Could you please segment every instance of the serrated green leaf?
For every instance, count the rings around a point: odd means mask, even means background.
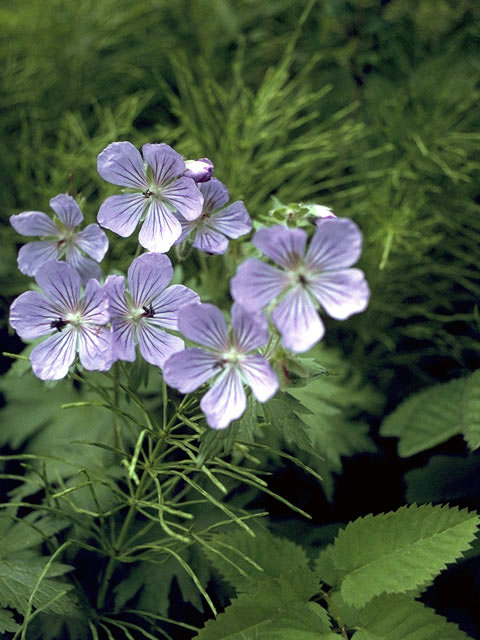
[[[66,520],[61,519],[55,520],[49,517],[38,517],[38,513],[32,513],[20,520],[15,520],[6,516],[0,516],[0,535],[2,542],[0,549],[0,558],[8,556],[18,551],[24,551],[40,544],[53,535],[67,527],[70,523]]]
[[[440,503],[440,502],[455,501],[480,494],[480,457],[478,453],[465,456],[438,455],[431,457],[425,466],[413,469],[405,474],[405,482],[407,487],[406,498],[408,502],[424,503],[430,501]]]
[[[266,422],[270,424],[274,430],[285,442],[294,444],[305,451],[312,451],[312,442],[308,432],[308,427],[300,419],[297,414],[309,413],[309,410],[304,408],[302,404],[290,394],[283,392],[278,392],[275,397],[263,404],[261,408],[265,417]]]
[[[384,595],[374,599],[359,613],[361,629],[353,633],[352,640],[412,640],[469,640],[470,636],[459,629],[457,625],[449,622],[444,618],[422,604],[405,596],[395,595]]]
[[[321,550],[314,564],[314,568],[322,582],[331,586],[338,585],[343,573],[335,566],[334,545],[331,544]]]
[[[466,380],[463,398],[462,414],[463,422],[463,433],[470,449],[474,450],[480,447],[480,369],[469,376]]]
[[[263,634],[264,630],[268,630],[269,625],[283,615],[288,616],[289,612],[305,605],[308,601],[318,590],[318,581],[313,573],[305,567],[282,574],[279,578],[268,578],[258,581],[255,587],[248,592],[239,595],[225,611],[214,620],[208,621],[195,640],[240,640],[246,637],[251,633]],[[322,618],[318,617],[318,631],[322,631],[321,626]]]
[[[330,551],[335,567],[343,574],[336,586],[340,586],[345,602],[356,607],[361,607],[374,597],[382,593],[404,593],[424,584],[443,570],[447,564],[455,561],[470,546],[479,523],[479,516],[466,510],[446,506],[412,505],[390,513],[360,518],[341,530]]]
[[[217,534],[209,542],[209,546],[219,553],[205,547],[204,551],[210,562],[238,592],[245,592],[260,579],[268,577],[275,578],[289,570],[299,567],[308,567],[308,562],[306,554],[302,547],[286,539],[275,536],[265,530],[255,529],[255,538],[239,530],[228,533]],[[262,568],[263,572],[259,571],[248,559],[253,561]]]
[[[20,624],[16,623],[13,617],[13,613],[11,611],[4,609],[0,609],[0,633],[11,632],[15,632],[20,629]]]
[[[437,385],[421,391],[409,397],[404,401],[383,421],[380,432],[384,436],[394,436],[399,438],[398,451],[400,456],[407,457],[435,446],[447,440],[451,437],[461,432],[462,425],[460,415],[465,384],[465,379],[456,379],[446,383]]]

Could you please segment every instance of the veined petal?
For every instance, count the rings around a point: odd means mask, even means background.
[[[49,241],[38,241],[29,243],[21,247],[18,254],[17,261],[19,270],[26,275],[34,276],[40,267],[45,263],[56,258],[58,254],[57,246],[55,241],[47,240]]]
[[[232,421],[239,418],[245,410],[246,406],[246,396],[239,373],[235,368],[229,368],[217,379],[212,387],[202,398],[200,404],[200,408],[205,414],[209,426],[215,429],[222,429],[228,427]]]
[[[345,218],[338,218],[334,219],[324,219],[315,232],[312,238],[306,255],[305,264],[308,270],[316,272],[349,267],[357,261],[361,254],[362,242],[362,235],[358,227],[352,220]]]
[[[272,319],[282,335],[282,344],[287,348],[294,352],[304,352],[308,350],[324,336],[324,327],[315,308],[313,303],[308,294],[302,287],[294,287],[285,297],[272,313]]]
[[[91,278],[101,279],[102,273],[100,266],[97,262],[88,257],[83,255],[79,249],[75,246],[69,246],[64,260],[73,267],[74,267],[81,277],[82,284],[84,284]]]
[[[148,184],[142,158],[140,152],[129,141],[111,143],[98,155],[97,166],[98,172],[103,179],[113,184],[121,186],[137,188],[143,191],[148,188]]]
[[[198,294],[184,285],[172,285],[164,290],[159,297],[153,301],[154,312],[154,316],[148,319],[149,324],[157,325],[172,330],[178,330],[178,318],[179,312],[185,305],[200,302],[200,298]]]
[[[135,325],[134,321],[121,317],[112,317],[112,355],[115,360],[119,359],[132,362],[135,361],[136,356],[135,353]]]
[[[307,234],[301,229],[290,229],[283,226],[280,225],[258,230],[254,235],[251,242],[261,251],[275,262],[286,269],[296,268],[304,256]]]
[[[125,285],[123,276],[118,276],[112,275],[107,277],[104,287],[106,293],[109,301],[109,310],[111,318],[125,316],[129,314],[130,310],[126,303],[125,294]]]
[[[332,317],[339,320],[343,320],[356,313],[362,312],[367,308],[370,294],[369,288],[362,271],[355,268],[349,268],[336,271],[328,271],[317,275],[310,281],[309,288],[315,297],[328,314]]]
[[[231,238],[237,238],[250,232],[252,226],[252,222],[250,217],[243,202],[237,201],[227,207],[211,215],[208,221],[209,226],[221,232]]]
[[[92,278],[88,282],[85,288],[85,292],[83,298],[80,303],[79,308],[82,314],[82,324],[86,323],[98,326],[104,325],[109,322],[110,318],[109,309],[109,301],[107,293],[96,280]]]
[[[103,327],[91,327],[81,326],[78,331],[78,348],[80,361],[84,368],[88,370],[94,370],[105,371],[109,370],[114,360],[112,353],[112,338],[110,329]]]
[[[231,322],[233,330],[233,342],[238,352],[247,353],[256,349],[266,344],[269,336],[268,329],[268,322],[263,312],[259,310],[254,312],[248,311],[238,303],[233,303],[231,310]]]
[[[76,201],[70,196],[66,194],[60,194],[50,200],[50,206],[68,230],[72,230],[82,222],[84,218],[82,213]]]
[[[180,223],[173,213],[161,202],[153,198],[139,234],[139,243],[149,251],[154,252],[164,253],[169,250],[181,233],[181,227]]]
[[[137,338],[141,354],[145,360],[151,364],[162,367],[164,363],[171,355],[184,349],[184,341],[180,338],[164,331],[158,327],[149,323],[147,319],[139,322],[137,326]]]
[[[174,244],[177,245],[184,241],[188,237],[192,231],[194,231],[197,225],[196,221],[188,221],[183,218],[179,216],[178,219],[181,225],[182,230],[180,235],[177,239]]]
[[[200,344],[221,352],[228,351],[230,347],[230,342],[227,325],[222,312],[215,306],[211,304],[199,304],[195,303],[184,306],[178,320],[178,326],[180,331],[189,339]]]
[[[135,193],[110,196],[103,202],[98,212],[97,217],[98,223],[103,227],[113,231],[122,237],[127,237],[131,235],[135,229],[145,209],[148,205],[148,201],[143,194],[137,194]]]
[[[143,306],[147,306],[155,300],[163,291],[173,277],[173,268],[168,257],[161,253],[146,253],[136,258],[131,264],[128,270],[128,275],[129,291],[131,295],[135,306],[139,308]]]
[[[233,299],[247,309],[252,310],[260,309],[266,306],[286,289],[290,286],[290,282],[288,274],[255,258],[249,258],[240,265],[235,276],[231,279],[230,288]]]
[[[278,379],[273,369],[267,360],[262,356],[257,354],[249,356],[243,360],[240,366],[243,375],[247,383],[251,388],[256,398],[260,402],[265,402],[275,395],[279,387]]]
[[[9,320],[11,325],[20,337],[27,340],[34,339],[52,332],[51,322],[59,319],[59,313],[57,307],[44,296],[40,293],[35,291],[28,291],[23,293],[13,301],[10,310],[10,315]]]
[[[150,168],[155,182],[159,187],[183,174],[185,170],[185,163],[181,155],[168,145],[164,143],[159,144],[146,144],[142,146],[142,151],[145,161]]]
[[[23,212],[17,215],[10,216],[10,222],[12,226],[19,234],[27,236],[56,236],[59,234],[59,230],[49,216],[42,212],[38,211],[31,211],[27,212]]]
[[[109,244],[107,236],[103,230],[96,224],[92,223],[79,232],[75,236],[75,244],[87,255],[97,262],[101,262],[107,252]]]
[[[40,267],[35,276],[37,283],[47,296],[56,306],[59,310],[67,312],[76,312],[80,295],[80,291],[81,279],[78,273],[73,267],[66,263],[53,260],[46,263]]]
[[[201,215],[203,204],[203,195],[192,178],[181,177],[164,187],[162,191],[162,198],[171,204],[181,216],[188,220],[193,220],[197,218]]]
[[[171,387],[176,389],[182,393],[188,393],[196,389],[221,370],[221,366],[219,356],[205,351],[198,348],[188,348],[173,355],[164,363],[163,370],[163,376],[166,383]]]
[[[195,248],[211,254],[224,254],[228,247],[228,239],[221,233],[212,229],[204,225],[199,226],[192,246]]]
[[[219,179],[213,178],[207,182],[199,184],[198,186],[204,198],[203,209],[204,212],[211,212],[225,205],[228,201],[230,196],[227,188]]]
[[[66,376],[70,367],[74,360],[76,351],[76,331],[71,327],[65,327],[62,331],[56,333],[34,348],[30,356],[33,371],[35,375],[43,380],[55,380],[60,379]]]

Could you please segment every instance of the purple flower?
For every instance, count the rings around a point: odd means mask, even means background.
[[[44,213],[39,211],[24,212],[10,217],[10,223],[18,233],[28,236],[39,236],[45,238],[40,241],[28,243],[20,249],[18,256],[18,267],[21,272],[30,276],[34,276],[42,264],[53,259],[64,259],[80,273],[83,285],[92,277],[100,279],[102,274],[98,263],[102,260],[108,248],[108,240],[104,231],[96,224],[90,224],[82,231],[76,231],[77,227],[83,222],[83,215],[74,199],[70,195],[61,194],[50,200],[50,206],[58,217],[58,223],[54,221]]]
[[[192,290],[182,285],[167,286],[173,275],[173,268],[167,256],[157,253],[146,253],[135,259],[130,266],[128,272],[128,292],[125,291],[124,276],[108,276],[105,287],[109,300],[109,305],[112,324],[112,349],[114,358],[129,361],[135,361],[135,342],[138,342],[141,354],[147,362],[162,367],[166,358],[185,347],[182,338],[167,333],[164,329],[177,330],[179,310],[186,304],[199,301],[199,296]]]
[[[222,254],[226,252],[228,245],[228,238],[237,238],[249,232],[252,227],[252,222],[243,202],[237,201],[226,207],[225,206],[229,199],[229,192],[223,183],[214,178],[207,183],[198,185],[204,197],[203,209],[200,217],[193,221],[181,220],[182,228],[182,234],[176,243],[178,243],[186,239],[190,234],[195,233],[193,247],[212,254]]]
[[[35,347],[30,356],[34,374],[45,381],[65,378],[78,350],[81,365],[88,370],[108,370],[112,364],[110,331],[104,326],[109,322],[108,301],[106,294],[95,279],[89,279],[83,297],[80,296],[81,279],[76,270],[66,263],[53,260],[41,266],[34,277],[45,294],[35,291],[27,291],[13,301],[10,312],[10,323],[22,339],[30,340],[49,335],[47,339]]]
[[[269,336],[266,319],[262,313],[250,313],[237,304],[233,304],[231,313],[232,333],[230,338],[225,319],[218,308],[210,304],[193,304],[184,307],[178,324],[181,332],[190,339],[206,348],[189,348],[173,355],[165,362],[163,374],[166,383],[184,393],[191,392],[199,387],[210,378],[215,377],[212,388],[201,398],[200,406],[212,428],[223,429],[242,415],[246,407],[246,396],[243,386],[244,382],[250,387],[259,402],[265,402],[275,394],[278,388],[278,380],[268,361],[255,351],[267,342]]]
[[[122,195],[115,195],[108,198],[101,206],[97,217],[99,224],[123,237],[127,237],[131,235],[142,217],[143,224],[139,234],[139,243],[149,251],[165,253],[181,234],[181,227],[178,216],[191,220],[199,216],[202,208],[203,198],[192,178],[182,177],[185,171],[185,162],[179,154],[166,144],[145,144],[142,148],[144,162],[139,151],[129,142],[114,142],[102,151],[98,157],[98,173],[107,181],[127,188]]]
[[[280,298],[272,314],[273,321],[282,335],[283,346],[295,352],[305,352],[324,336],[324,327],[317,312],[318,304],[332,317],[341,320],[366,309],[369,298],[369,289],[362,270],[349,267],[357,261],[361,252],[362,237],[359,229],[350,219],[337,219],[324,219],[315,232],[306,251],[307,235],[302,229],[289,229],[283,226],[275,226],[257,231],[252,240],[253,244],[278,265],[281,270],[254,258],[245,260],[231,281],[231,292],[234,300],[250,310],[257,310]]]
[[[186,170],[184,176],[192,178],[197,183],[201,183],[209,181],[212,177],[214,169],[213,163],[207,158],[202,158],[198,160],[189,160],[185,161]]]

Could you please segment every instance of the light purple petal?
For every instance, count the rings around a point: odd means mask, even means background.
[[[162,292],[173,277],[173,269],[170,261],[168,257],[160,253],[146,253],[134,259],[128,270],[128,277],[129,291],[132,297],[134,304],[137,308],[151,304]]]
[[[241,371],[247,383],[251,388],[256,398],[260,402],[265,402],[271,398],[277,392],[279,385],[277,377],[269,362],[262,356],[257,354],[249,356],[241,363]]]
[[[247,309],[252,310],[260,309],[266,306],[286,289],[290,286],[290,280],[288,274],[255,258],[250,258],[241,264],[237,271],[236,275],[231,279],[230,288],[233,299]]]
[[[104,325],[110,321],[109,306],[109,300],[106,292],[95,279],[90,279],[85,288],[85,292],[79,308],[82,314],[82,322],[97,326]]]
[[[149,324],[157,325],[172,330],[178,330],[178,318],[179,312],[185,305],[193,303],[199,303],[200,299],[198,294],[184,285],[172,285],[164,290],[160,296],[153,302],[154,312],[154,317],[148,319]]]
[[[34,348],[30,356],[33,371],[36,376],[44,380],[55,380],[60,379],[66,376],[70,367],[74,360],[76,351],[76,331],[71,327],[66,327],[61,331],[56,333]]]
[[[254,312],[248,311],[237,303],[233,303],[231,310],[231,322],[233,330],[233,342],[237,350],[242,353],[247,353],[256,349],[266,344],[269,336],[267,320],[263,312],[259,311]]]
[[[148,203],[148,201],[143,194],[123,194],[108,197],[102,204],[97,215],[97,221],[103,227],[113,231],[122,237],[129,237],[135,229]]]
[[[112,318],[121,316],[128,315],[130,311],[125,299],[125,288],[124,277],[111,275],[107,277],[104,287],[104,291],[106,292],[109,302],[109,311]]]
[[[139,234],[139,242],[143,247],[152,252],[166,253],[169,250],[181,233],[181,227],[180,223],[173,213],[161,202],[153,198]]]
[[[185,163],[181,155],[167,144],[162,143],[160,144],[146,144],[142,146],[142,151],[145,161],[152,171],[153,178],[156,184],[160,186],[167,183],[183,174],[185,170]]]
[[[202,398],[200,404],[201,410],[205,413],[209,426],[215,429],[222,429],[228,427],[231,422],[241,416],[245,410],[246,406],[246,398],[239,372],[233,368],[229,368],[216,381],[212,387]]]
[[[109,244],[107,236],[105,233],[97,224],[94,223],[89,225],[84,229],[75,235],[75,244],[90,257],[97,262],[101,262],[107,252]]]
[[[209,217],[208,224],[215,229],[223,233],[231,238],[237,238],[250,232],[252,226],[252,222],[250,217],[243,202],[237,201],[227,207]]]
[[[114,358],[132,362],[135,361],[136,356],[135,351],[135,323],[131,320],[119,317],[114,317],[112,320],[112,354]]]
[[[219,180],[213,177],[209,182],[198,185],[204,199],[203,211],[208,213],[220,208],[228,202],[230,196],[227,187]]]
[[[51,322],[59,319],[58,309],[41,293],[34,291],[27,291],[15,299],[12,304],[10,310],[10,316],[9,320],[11,325],[16,331],[20,337],[28,340],[37,338],[53,331]]]
[[[72,230],[83,221],[83,215],[76,201],[70,196],[66,194],[60,194],[50,200],[50,206],[68,230]]]
[[[39,269],[35,277],[38,285],[56,306],[60,310],[67,312],[76,312],[80,295],[80,276],[75,269],[66,263],[54,260],[46,263]]]
[[[287,348],[294,352],[304,352],[308,350],[322,338],[324,334],[324,326],[320,319],[317,311],[307,292],[302,287],[296,287],[290,291],[272,313],[272,319],[282,335],[282,344]]]
[[[336,219],[324,219],[315,232],[310,242],[306,257],[305,264],[309,270],[319,271],[349,267],[357,261],[361,254],[362,240],[362,234],[354,222],[346,218],[338,218]]]
[[[82,326],[78,332],[78,348],[80,361],[84,368],[88,370],[94,370],[105,371],[109,370],[114,360],[112,353],[112,340],[111,331],[105,327],[88,327]]]
[[[12,215],[9,220],[12,226],[19,234],[29,236],[56,236],[59,234],[59,230],[52,220],[45,213],[37,211],[31,211],[27,212],[24,212],[17,215]]]
[[[259,229],[254,235],[251,242],[261,251],[275,262],[287,269],[295,268],[300,262],[304,254],[307,237],[306,232],[301,229],[290,229],[283,226],[279,225],[274,227]]]
[[[167,384],[183,393],[188,393],[195,390],[205,382],[221,370],[221,366],[219,356],[205,351],[198,348],[188,348],[173,355],[164,363],[163,372],[164,379]]]
[[[148,188],[148,184],[142,158],[140,153],[132,143],[126,142],[115,142],[110,144],[99,154],[97,162],[98,172],[103,179],[113,184],[121,186],[137,188],[143,191]]]
[[[309,288],[315,296],[318,301],[329,315],[334,318],[339,320],[343,320],[356,313],[362,312],[367,308],[370,294],[368,285],[361,270],[354,268],[335,271],[328,271],[317,275],[310,283]]]
[[[162,191],[162,198],[171,204],[181,216],[188,220],[192,220],[197,218],[201,215],[203,204],[203,197],[201,192],[194,181],[190,178],[182,177],[166,186]]]
[[[184,341],[180,338],[166,332],[154,325],[151,325],[146,318],[145,320],[139,322],[137,326],[137,338],[141,354],[145,360],[151,364],[162,367],[164,363],[171,355],[184,349]]]
[[[200,344],[221,352],[230,350],[230,343],[227,325],[222,313],[218,308],[211,304],[195,304],[187,305],[183,307],[178,322],[179,330],[189,339]]]
[[[82,284],[84,284],[91,278],[101,279],[102,275],[102,272],[99,264],[90,258],[83,255],[77,247],[73,246],[69,246],[64,260],[73,267],[74,267],[81,277]]]
[[[195,248],[211,254],[224,254],[228,247],[228,239],[221,233],[202,225],[198,229],[197,233],[193,242],[193,247]]]
[[[26,275],[34,276],[38,270],[44,263],[56,258],[58,254],[57,243],[54,241],[35,241],[27,244],[20,248],[17,259],[17,262],[19,270]]]

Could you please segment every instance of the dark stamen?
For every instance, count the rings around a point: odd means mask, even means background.
[[[57,320],[55,320],[50,323],[51,328],[56,328],[60,333],[68,323],[69,322],[60,318]]]
[[[148,307],[146,306],[144,306],[142,307],[144,311],[143,317],[145,317],[149,318],[154,317],[154,314],[155,312],[151,303]]]

